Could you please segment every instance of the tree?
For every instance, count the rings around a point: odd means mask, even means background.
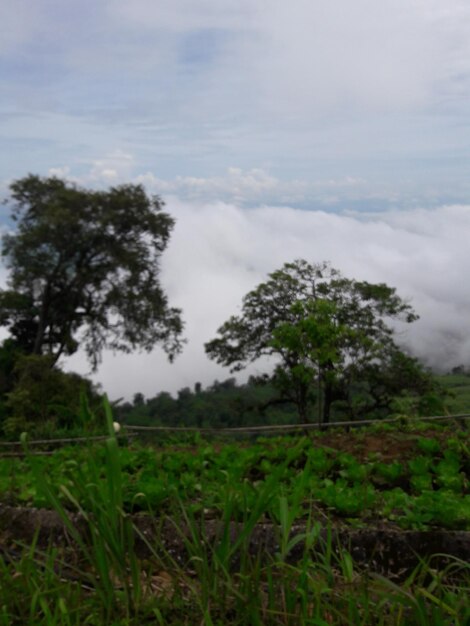
[[[145,405],[145,398],[143,394],[140,392],[138,392],[134,394],[133,399],[133,406],[136,407],[141,407]]]
[[[412,308],[397,295],[395,289],[383,284],[375,284],[345,278],[327,263],[312,265],[303,260],[297,260],[270,274],[269,279],[247,294],[243,300],[241,316],[233,316],[218,329],[218,337],[204,345],[208,356],[223,365],[231,367],[231,371],[239,371],[262,356],[275,357],[276,364],[270,380],[279,390],[283,398],[295,404],[301,421],[306,422],[316,401],[321,423],[329,422],[332,404],[339,399],[351,407],[351,393],[354,387],[365,380],[372,370],[381,383],[387,385],[391,362],[396,363],[399,354],[406,357],[394,341],[394,331],[388,321],[397,319],[410,324],[418,318]],[[415,374],[421,381],[424,372],[416,363]]]
[[[271,346],[280,352],[291,365],[287,369],[278,364],[275,369],[274,380],[276,385],[285,395],[294,394],[294,402],[298,409],[301,422],[308,422],[307,412],[309,401],[312,397],[312,382],[317,381],[317,398],[319,422],[327,422],[329,418],[329,411],[337,378],[336,368],[340,366],[342,357],[341,348],[348,337],[353,337],[354,331],[338,321],[337,306],[325,299],[314,299],[305,302],[297,301],[292,305],[291,311],[299,318],[295,321],[280,323],[272,332]],[[323,390],[323,407],[324,411],[322,416],[321,390]]]
[[[157,343],[161,344],[171,360],[181,349],[182,322],[179,309],[171,308],[159,281],[159,263],[175,221],[162,210],[164,204],[159,197],[148,197],[141,185],[124,185],[104,191],[86,190],[54,177],[46,178],[30,175],[11,184],[12,218],[17,225],[16,230],[4,236],[2,253],[10,273],[7,289],[0,291],[0,325],[7,327],[20,349],[26,354],[51,355],[53,364],[63,355],[73,354],[81,343],[95,369],[104,348],[129,352],[137,347],[150,351]]]

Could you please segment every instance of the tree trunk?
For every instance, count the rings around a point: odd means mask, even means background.
[[[335,399],[335,385],[332,379],[334,368],[333,363],[329,362],[323,367],[322,373],[323,383],[323,391],[322,424],[324,426],[330,422],[331,405]]]
[[[333,385],[325,380],[324,387],[323,409],[322,416],[322,425],[327,425],[330,421],[331,405],[334,399]]]
[[[302,424],[308,424],[308,404],[307,395],[308,389],[305,384],[299,384],[299,386],[296,395],[297,400],[296,401],[299,418],[299,422]]]
[[[39,317],[38,326],[35,338],[33,349],[33,354],[37,355],[41,355],[43,346],[46,328],[47,325],[46,322],[50,301],[50,287],[49,282],[45,288],[43,293],[43,297]]]

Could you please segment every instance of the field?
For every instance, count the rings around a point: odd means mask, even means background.
[[[63,448],[48,456],[0,459],[0,490],[3,555],[1,561],[0,624],[331,624],[469,624],[470,611],[465,600],[470,584],[469,564],[458,545],[467,545],[470,528],[470,459],[468,430],[464,423],[448,425],[404,422],[398,426],[381,425],[348,433],[329,431],[301,436],[215,441],[193,440],[124,444],[110,436],[106,442]],[[33,507],[52,508],[63,530],[51,532],[49,544],[43,532],[35,535],[34,527],[42,518],[31,516],[31,532],[19,536],[18,512]],[[456,549],[445,557],[433,556],[436,537],[451,546],[456,537]],[[387,546],[378,559],[378,536]]]
[[[146,511],[170,514],[180,503],[193,514],[216,518],[223,514],[227,497],[231,497],[234,520],[242,519],[257,503],[259,495],[270,481],[270,501],[266,514],[275,518],[277,501],[282,495],[290,506],[296,507],[298,517],[307,517],[313,513],[358,526],[386,521],[404,529],[425,529],[437,526],[448,529],[470,530],[470,465],[468,431],[425,425],[417,430],[405,425],[400,429],[381,425],[367,431],[349,433],[331,432],[299,437],[260,438],[254,443],[206,442],[169,444],[164,447],[133,445],[120,449],[124,508],[126,512]],[[0,461],[0,498],[6,503],[41,507],[47,505],[47,497],[33,479],[35,471],[47,476],[51,487],[71,486],[79,479],[84,484],[91,483],[95,464],[103,468],[100,479],[105,480],[104,467],[105,448],[98,444],[90,448],[66,447],[49,456],[34,459],[34,472],[29,460],[7,458]]]

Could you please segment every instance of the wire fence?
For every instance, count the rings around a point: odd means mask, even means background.
[[[163,433],[174,434],[226,435],[233,435],[237,436],[245,434],[288,433],[303,432],[313,430],[324,430],[334,428],[344,428],[348,430],[352,428],[358,428],[371,425],[394,424],[440,421],[461,421],[470,420],[470,413],[466,414],[443,415],[411,418],[396,417],[383,419],[330,422],[325,424],[313,423],[301,424],[263,425],[242,427],[220,428],[205,428],[177,426],[163,426],[123,425],[124,433],[117,436],[120,441],[124,443],[142,435]],[[27,442],[29,456],[45,456],[52,455],[57,449],[69,444],[76,445],[107,440],[108,435],[99,435],[97,436],[31,440]],[[20,441],[0,441],[0,458],[25,456],[24,443]],[[33,448],[48,448],[40,450]]]
[[[74,445],[87,444],[91,442],[105,441],[110,435],[97,435],[99,436],[60,438],[55,438],[35,440],[27,440],[28,455],[37,456],[49,456],[54,454],[56,450],[66,446],[68,444]],[[26,455],[25,449],[25,443],[21,441],[0,441],[0,458],[13,457],[22,457]],[[137,435],[132,433],[117,436],[118,440],[124,442],[130,439],[135,439]],[[41,448],[44,447],[48,449],[36,450],[33,448]],[[8,451],[3,451],[5,449]]]
[[[212,434],[241,434],[246,433],[294,431],[317,430],[321,430],[329,428],[351,428],[377,424],[391,423],[401,423],[404,419],[401,417],[384,419],[344,421],[324,423],[290,424],[278,425],[262,425],[245,427],[215,428],[182,427],[162,426],[150,426],[126,425],[126,430],[138,432],[170,432]],[[470,414],[457,414],[455,415],[447,415],[411,418],[406,418],[407,423],[439,420],[459,420],[470,419]]]

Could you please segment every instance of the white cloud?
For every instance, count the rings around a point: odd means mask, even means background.
[[[416,0],[371,0],[315,2],[308,0],[269,3],[264,0],[205,0],[195,3],[190,0],[177,0],[167,3],[150,0],[109,0],[98,7],[85,0],[82,11],[68,10],[53,0],[22,0],[18,14],[24,13],[24,28],[7,0],[6,22],[20,42],[32,43],[38,35],[38,25],[33,29],[29,24],[40,24],[40,35],[50,47],[57,46],[57,29],[54,24],[60,24],[60,53],[64,68],[77,72],[81,79],[102,75],[104,85],[111,79],[119,78],[124,89],[115,95],[119,101],[139,96],[156,104],[171,103],[171,112],[208,120],[209,112],[221,119],[235,106],[239,113],[259,122],[267,116],[286,126],[332,114],[342,117],[367,112],[419,111],[434,104],[436,95],[450,94],[454,89],[454,78],[459,77],[459,83],[470,67],[468,33],[470,8],[460,0],[449,0],[446,4]],[[190,70],[186,67],[188,36],[193,38],[189,58],[198,58],[198,51],[217,42],[215,54],[204,55]],[[139,76],[135,94],[125,89],[125,82]],[[86,47],[77,31],[77,24],[87,29]],[[170,86],[176,86],[176,94],[165,93]],[[30,11],[36,19],[27,18]],[[98,82],[92,88],[100,90]]]
[[[161,178],[150,172],[134,175],[136,160],[133,155],[121,149],[117,149],[101,157],[87,161],[88,170],[79,175],[68,166],[49,168],[48,175],[54,175],[85,186],[103,187],[131,182],[144,185],[149,193],[166,197],[173,196],[183,200],[203,203],[219,201],[233,203],[239,206],[273,205],[280,206],[317,204],[329,206],[362,198],[377,197],[385,200],[388,194],[384,188],[380,193],[364,179],[348,176],[335,179],[315,179],[308,181],[299,179],[289,180],[281,180],[262,168],[255,168],[248,170],[236,167],[229,167],[223,175],[209,177],[187,176],[178,176],[172,179]]]
[[[95,160],[89,176],[89,181],[94,183],[115,184],[123,182],[130,179],[134,165],[134,160],[133,156],[118,148],[103,158]]]
[[[207,177],[179,176],[171,180],[162,179],[149,172],[135,177],[135,182],[143,184],[150,192],[165,195],[174,195],[181,199],[204,202],[221,200],[243,206],[261,204],[289,205],[306,204],[310,202],[328,205],[335,204],[346,198],[352,199],[371,194],[370,188],[365,180],[349,176],[336,179],[320,179],[309,181],[297,179],[291,180],[282,180],[259,168],[247,170],[230,166],[222,176]]]
[[[70,180],[72,179],[70,167],[68,166],[65,166],[61,167],[55,167],[49,168],[48,172],[48,176],[53,177],[61,178],[65,179]]]
[[[286,124],[296,124],[323,114],[355,115],[360,110],[386,112],[407,110],[416,111],[432,104],[437,91],[449,91],[457,69],[461,72],[469,69],[467,32],[470,18],[470,8],[458,0],[451,0],[443,10],[442,3],[402,0],[371,0],[315,2],[299,0],[289,3],[268,3],[263,0],[221,3],[216,0],[205,0],[196,4],[188,0],[177,0],[169,4],[140,0],[130,3],[123,0],[114,0],[108,4],[109,18],[114,20],[122,35],[128,30],[130,35],[136,29],[164,37],[174,32],[175,38],[166,42],[176,50],[173,60],[177,63],[182,34],[219,30],[225,33],[224,45],[218,49],[215,63],[198,67],[198,74],[192,77],[193,97],[184,110],[188,113],[204,110],[220,113],[235,102],[246,113],[244,102],[254,115],[270,115]],[[149,46],[144,36],[141,51]],[[141,55],[143,63],[152,54]]]
[[[134,155],[140,171],[158,172],[159,178],[179,181],[189,190],[210,179],[213,190],[232,164],[242,167],[244,177],[257,170],[276,173],[278,178],[337,180],[349,176],[371,180],[393,180],[395,188],[406,186],[411,166],[428,185],[438,181],[440,189],[450,190],[466,178],[467,135],[465,131],[470,91],[470,6],[462,1],[374,0],[315,2],[300,0],[288,3],[259,0],[218,0],[158,2],[149,0],[66,3],[55,0],[5,0],[0,9],[0,23],[6,27],[4,95],[0,119],[4,176],[15,178],[27,171],[46,171],[63,163],[75,166],[117,146]],[[255,196],[245,196],[247,184],[269,192],[271,182],[254,173],[255,182],[241,181],[240,197],[248,202]],[[113,165],[101,168],[103,180],[114,181],[120,174]],[[331,193],[324,202],[336,202],[336,193]],[[272,202],[268,194],[259,201]],[[235,193],[225,199],[238,200]]]
[[[189,342],[183,354],[170,366],[158,349],[151,355],[114,356],[106,354],[97,377],[113,397],[122,395],[129,397],[138,390],[152,396],[161,390],[175,390],[198,381],[206,385],[229,376],[229,372],[206,359],[202,343],[214,337],[218,326],[231,315],[239,311],[243,295],[266,278],[267,274],[293,259],[304,258],[311,262],[329,260],[347,276],[395,286],[402,297],[409,299],[421,317],[419,321],[400,330],[400,340],[413,348],[414,352],[429,363],[444,368],[461,363],[470,363],[470,295],[464,287],[470,272],[470,259],[465,244],[466,235],[470,230],[470,206],[461,206],[364,216],[344,215],[266,207],[247,210],[226,203],[196,204],[172,199],[166,208],[178,220],[169,248],[164,254],[162,279],[173,305],[183,308]],[[72,359],[70,366],[79,363],[84,367],[81,359]]]
[[[240,168],[230,167],[224,175],[211,178],[190,176],[186,177],[179,176],[172,180],[162,180],[149,173],[137,177],[136,181],[144,184],[155,192],[173,194],[184,197],[201,199],[229,198],[235,202],[255,201],[260,199],[265,200],[274,194],[282,192],[283,183],[260,168],[244,171]],[[294,181],[287,185],[293,193],[305,188],[305,184],[299,181]]]
[[[102,157],[86,162],[89,170],[81,175],[74,174],[69,166],[50,167],[46,175],[51,176],[55,176],[83,186],[100,187],[114,186],[128,182],[132,179],[132,175],[135,164],[134,156],[120,149],[115,149]]]

